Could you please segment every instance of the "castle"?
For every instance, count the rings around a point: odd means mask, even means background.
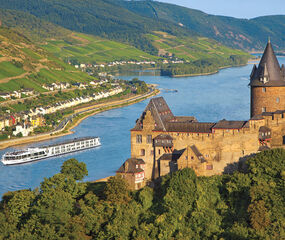
[[[247,121],[232,121],[222,120],[218,122],[198,122],[193,116],[174,116],[168,105],[162,97],[152,98],[147,106],[131,131],[131,158],[126,161],[120,168],[117,173],[127,180],[131,189],[138,189],[144,186],[148,182],[174,171],[188,167],[193,169],[198,176],[209,176],[226,172],[227,168],[249,155],[253,153],[271,148],[281,147],[285,146],[285,69],[283,64],[281,68],[269,40],[258,67],[254,65],[250,78],[251,96],[251,118]]]

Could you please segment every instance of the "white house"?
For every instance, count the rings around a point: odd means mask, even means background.
[[[20,133],[22,133],[22,137],[23,135],[24,137],[29,135],[30,131],[31,133],[33,129],[31,127],[24,125],[24,126],[20,124],[18,124],[16,125],[16,129],[17,130],[13,131],[13,135],[15,136]]]

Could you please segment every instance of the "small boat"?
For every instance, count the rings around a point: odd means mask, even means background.
[[[21,164],[36,161],[43,159],[57,156],[83,150],[100,146],[101,145],[99,137],[85,137],[83,138],[77,138],[64,142],[52,145],[40,147],[31,148],[27,148],[26,150],[17,151],[13,152],[8,152],[3,155],[1,160],[4,165],[10,165]]]

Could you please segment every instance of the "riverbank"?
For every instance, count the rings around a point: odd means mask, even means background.
[[[218,70],[212,71],[214,72],[202,73],[189,74],[177,75],[171,75],[170,77],[176,78],[185,77],[192,77],[203,76],[212,75],[218,73],[220,70],[228,68],[232,68],[246,66],[248,63],[249,65],[250,60],[249,59],[247,63],[233,66],[228,65],[228,66],[219,67]]]
[[[44,141],[55,138],[61,137],[67,135],[73,134],[72,129],[79,125],[83,120],[93,115],[109,110],[126,106],[131,105],[144,100],[148,98],[156,95],[161,92],[157,89],[152,89],[147,92],[149,93],[134,96],[126,99],[112,101],[110,102],[97,104],[92,106],[84,107],[76,110],[77,115],[72,122],[65,125],[64,128],[59,131],[54,132],[50,133],[45,133],[33,136],[31,136],[15,139],[8,140],[0,142],[0,149],[3,149],[14,146],[22,145],[35,142]]]

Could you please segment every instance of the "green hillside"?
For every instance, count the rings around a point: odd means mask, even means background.
[[[42,84],[57,82],[83,82],[90,81],[94,78],[85,73],[78,71],[73,67],[65,63],[43,49],[34,44],[27,38],[21,34],[11,29],[0,27],[0,46],[1,44],[0,53],[0,91],[8,91],[8,92],[25,88],[32,88],[40,92],[47,91],[42,88]]]
[[[124,8],[117,5],[114,1],[108,0],[86,0],[82,1],[72,0],[10,0],[8,1],[0,0],[0,4],[1,8],[5,9],[20,10],[31,14],[42,19],[53,23],[73,31],[81,32],[95,35],[127,43],[149,53],[156,54],[156,51],[144,36],[144,34],[155,30],[164,31],[174,35],[193,35],[192,31],[186,29],[167,21],[160,21],[146,17],[140,16]]]
[[[40,19],[28,13],[12,10],[2,10],[2,17],[3,26],[8,26],[22,33],[22,37],[27,36],[35,41],[40,45],[42,49],[65,62],[71,62],[72,64],[87,63],[104,63],[112,61],[129,60],[153,60],[166,59],[170,56],[175,56],[190,63],[186,66],[188,70],[179,71],[179,73],[188,72],[191,64],[196,64],[195,68],[191,68],[191,73],[200,73],[217,71],[220,67],[236,65],[240,63],[233,63],[230,56],[246,56],[241,63],[246,63],[248,56],[243,52],[225,47],[218,43],[207,38],[186,36],[181,35],[177,36],[161,31],[153,31],[149,33],[142,34],[143,37],[152,48],[155,55],[148,54],[132,46],[122,43],[102,38],[97,36],[80,33],[76,33]],[[25,54],[30,54],[33,59],[41,60],[31,51],[25,50]],[[195,61],[206,61],[210,67],[202,64],[197,65]],[[42,77],[43,69],[36,75]],[[176,63],[175,67],[180,69],[185,66],[178,66]],[[20,85],[10,82],[14,87]],[[171,76],[176,74],[167,74]],[[207,61],[210,57],[211,61]]]
[[[228,58],[233,55],[249,56],[248,54],[240,50],[233,49],[226,47],[214,40],[208,38],[202,37],[178,37],[168,34],[164,32],[154,32],[150,34],[145,35],[151,40],[153,45],[157,48],[160,54],[164,55],[168,53],[170,55],[174,54],[174,56],[184,60],[193,61],[210,58],[219,58],[224,59]]]
[[[0,18],[2,25],[8,28],[12,28],[18,32],[23,34],[30,39],[33,39],[33,41],[39,42],[44,40],[48,38],[65,38],[71,31],[59,26],[43,20],[34,16],[34,15],[21,11],[9,10],[0,8]]]
[[[94,36],[77,33],[73,33],[68,36],[68,40],[60,39],[49,39],[46,43],[41,45],[41,47],[51,53],[65,61],[70,61],[74,63],[104,63],[117,60],[153,60],[158,58],[134,47],[118,42],[112,41],[98,37]]]
[[[175,5],[153,1],[125,1],[117,0],[116,3],[132,12],[144,17],[162,21],[170,21],[174,24],[179,24],[185,28],[190,29],[198,34],[214,39],[228,46],[251,51],[252,50],[259,50],[263,49],[269,37],[271,37],[272,42],[277,50],[285,50],[285,15],[260,17],[248,20],[249,19],[240,19],[229,17],[219,16],[207,14],[201,11]]]

